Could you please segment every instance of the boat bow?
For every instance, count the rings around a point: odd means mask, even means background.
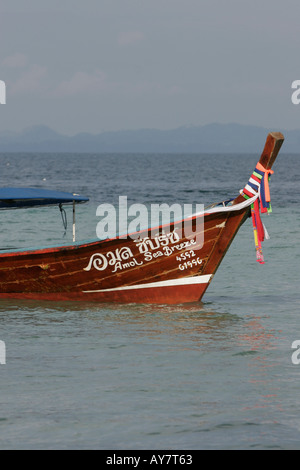
[[[75,244],[68,246],[43,248],[36,250],[12,250],[0,253],[0,298],[11,298],[49,300],[78,300],[104,302],[167,303],[179,303],[199,301],[203,296],[224,256],[243,222],[248,218],[251,213],[254,226],[257,260],[262,263],[261,242],[266,234],[260,221],[260,210],[271,210],[268,184],[272,166],[284,139],[282,134],[276,132],[268,135],[262,155],[246,186],[236,198],[206,209],[203,213],[196,214],[188,219],[194,238],[189,238],[182,233],[182,225],[186,220],[171,223],[167,230],[164,226],[157,227],[154,237],[152,227],[139,233],[139,241],[129,237]],[[197,242],[198,235],[195,226],[203,235],[201,244]],[[70,202],[74,202],[74,195],[70,195]],[[204,224],[196,224],[200,217]]]

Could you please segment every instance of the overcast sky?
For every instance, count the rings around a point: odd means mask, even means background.
[[[0,105],[0,130],[18,131],[33,125],[46,125],[59,132],[71,135],[81,132],[97,133],[112,130],[146,128],[169,129],[182,126],[207,124],[213,122],[251,124],[279,130],[300,128],[300,105],[291,104],[292,82],[300,78],[300,0],[62,0],[0,0],[0,79],[6,82],[6,105]]]

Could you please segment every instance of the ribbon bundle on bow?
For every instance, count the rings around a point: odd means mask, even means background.
[[[262,213],[267,212],[269,213],[272,212],[270,195],[269,184],[270,175],[274,173],[274,171],[270,169],[266,169],[259,163],[258,163],[254,172],[258,175],[257,177],[261,180],[260,189],[260,193],[261,211]]]
[[[251,206],[251,214],[253,226],[256,254],[256,258],[259,263],[264,264],[264,260],[261,245],[265,238],[269,238],[269,237],[264,225],[261,220],[260,213],[272,212],[270,196],[269,183],[270,175],[274,173],[271,169],[266,169],[259,163],[258,163],[242,193],[246,199],[251,198],[259,193],[260,205],[258,199],[258,197]]]

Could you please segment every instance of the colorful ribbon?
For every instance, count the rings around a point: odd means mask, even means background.
[[[270,175],[274,173],[274,171],[270,169],[265,169],[259,162],[256,166],[255,172],[261,175],[261,184],[260,191],[261,211],[262,213],[267,212],[269,213],[272,212],[270,195],[269,183]]]
[[[270,195],[269,182],[270,175],[274,173],[272,169],[266,169],[258,162],[254,171],[242,192],[242,195],[247,199],[251,198],[259,192],[259,201],[258,197],[251,206],[251,215],[252,219],[256,252],[256,259],[260,264],[264,264],[264,260],[261,245],[265,238],[268,238],[265,228],[261,220],[260,213],[272,212]]]
[[[257,198],[254,203],[251,206],[251,212],[253,227],[254,237],[256,252],[256,259],[260,264],[264,264],[264,258],[263,256],[261,243],[264,241],[264,229],[261,220],[260,216],[259,203]]]

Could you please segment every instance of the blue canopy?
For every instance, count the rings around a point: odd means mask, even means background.
[[[77,194],[64,192],[32,188],[0,188],[0,209],[4,209],[25,208],[48,205],[78,203],[83,203],[89,201],[88,197],[83,197]]]

